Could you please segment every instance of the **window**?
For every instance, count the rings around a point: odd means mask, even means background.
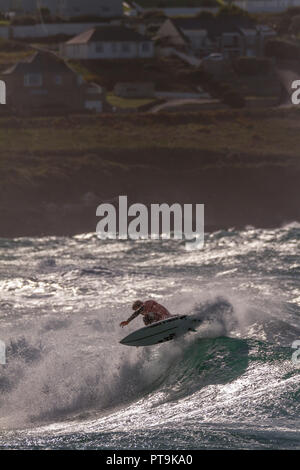
[[[144,52],[148,52],[150,51],[150,47],[149,43],[142,43],[142,51]]]
[[[238,47],[239,45],[239,40],[238,36],[234,36],[233,39],[233,45],[234,47]]]
[[[102,88],[99,86],[95,86],[91,87],[86,90],[87,94],[101,94],[102,92]]]
[[[92,100],[89,100],[85,101],[85,108],[92,111],[98,112],[102,112],[103,106],[102,107],[102,102],[100,100],[90,101]]]
[[[126,93],[135,93],[139,90],[135,87],[127,87],[126,89]]]
[[[62,85],[62,76],[60,75],[55,75],[55,79],[54,80],[56,85]]]
[[[111,42],[111,49],[113,54],[116,54],[118,51],[117,43],[113,42],[112,44]]]
[[[130,44],[128,43],[123,43],[122,46],[122,51],[126,53],[130,52]]]
[[[104,51],[103,43],[96,43],[96,52],[99,53],[103,53]]]
[[[80,51],[79,45],[78,44],[74,44],[76,45],[73,45],[73,57],[79,57]]]
[[[42,74],[36,73],[33,73],[29,74],[25,74],[24,77],[24,86],[28,86],[28,87],[32,86],[36,86],[37,87],[42,85]]]

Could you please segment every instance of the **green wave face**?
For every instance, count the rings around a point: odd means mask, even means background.
[[[250,368],[258,364],[268,364],[272,366],[276,365],[280,368],[280,364],[291,359],[291,348],[277,347],[271,344],[253,340],[238,339],[225,337],[211,339],[196,339],[186,346],[182,352],[170,365],[166,373],[159,377],[155,385],[156,390],[158,388],[168,395],[168,399],[175,400],[193,393],[210,385],[225,385],[233,382],[240,377]],[[299,371],[295,370],[288,375],[297,375]],[[285,379],[284,373],[281,380]]]

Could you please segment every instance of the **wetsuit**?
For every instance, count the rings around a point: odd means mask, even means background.
[[[146,325],[168,318],[172,316],[167,309],[158,303],[149,299],[148,301],[144,302],[142,306],[131,315],[127,321],[130,322],[140,314],[143,313],[143,320]]]

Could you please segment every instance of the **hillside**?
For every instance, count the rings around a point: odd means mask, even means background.
[[[206,204],[206,228],[211,229],[249,224],[260,226],[272,226],[300,218],[299,199],[300,194],[299,183],[300,170],[299,151],[300,141],[298,109],[265,112],[230,111],[181,114],[141,115],[124,115],[75,116],[67,118],[21,119],[0,119],[0,214],[1,220],[0,237],[28,235],[53,234],[63,235],[95,230],[96,221],[95,212],[97,205],[103,201],[114,200],[121,194],[127,194],[131,202],[185,202]]]
[[[135,3],[145,8],[170,8],[175,7],[179,8],[198,7],[216,7],[220,5],[221,1],[219,0],[139,0]]]

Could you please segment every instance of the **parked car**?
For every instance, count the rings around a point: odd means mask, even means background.
[[[224,60],[224,58],[223,54],[219,53],[213,53],[209,54],[209,55],[205,57],[205,59],[215,61],[220,61]]]

